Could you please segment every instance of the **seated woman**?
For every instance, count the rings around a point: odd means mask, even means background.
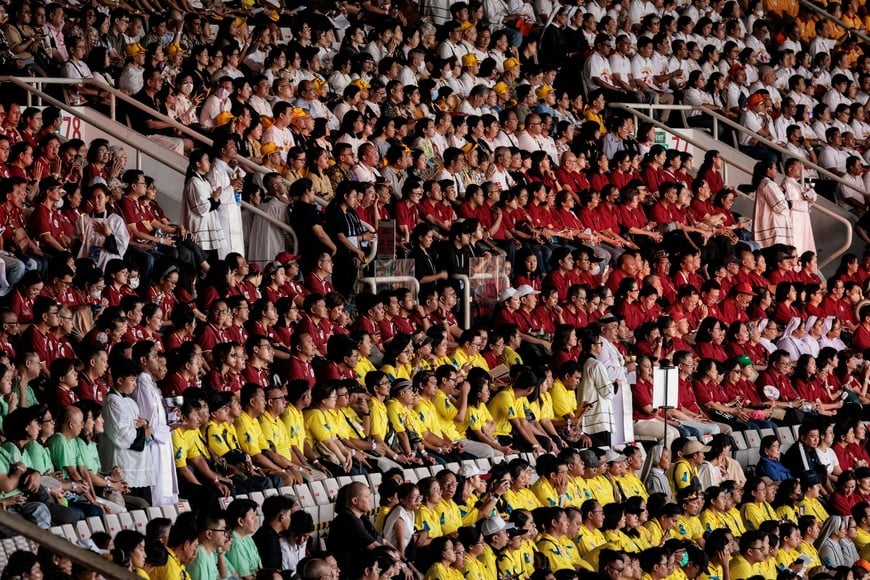
[[[791,472],[781,463],[780,456],[780,443],[777,437],[773,435],[769,435],[762,438],[760,445],[760,452],[761,456],[758,464],[756,468],[756,473],[758,477],[766,476],[775,481],[781,481],[794,478]]]

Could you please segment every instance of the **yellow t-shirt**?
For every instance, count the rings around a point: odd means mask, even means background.
[[[458,425],[454,420],[458,412],[457,407],[451,402],[449,398],[444,392],[439,390],[433,398],[432,402],[442,433],[452,441],[454,441],[465,438],[465,428]]]
[[[720,565],[709,563],[707,573],[700,576],[701,580],[722,580],[724,572],[722,566]]]
[[[465,580],[495,580],[495,576],[490,577],[488,574],[485,574],[485,569],[481,563],[475,558],[471,556],[466,556],[465,566],[462,569],[462,574]]]
[[[508,387],[501,391],[492,398],[488,405],[489,411],[496,425],[495,432],[495,436],[509,436],[512,432],[512,426],[510,421],[516,419],[525,419],[524,400],[517,399],[512,388]]]
[[[226,453],[236,450],[240,450],[240,448],[234,425],[228,422],[219,424],[213,421],[209,421],[205,426],[203,430],[205,434],[207,445],[212,454],[217,457],[223,457]]]
[[[829,514],[817,498],[805,498],[798,503],[798,510],[801,515],[812,515],[816,517],[816,519],[823,523],[829,518]]]
[[[700,520],[705,532],[708,533],[716,529],[729,528],[730,521],[724,514],[713,511],[709,509],[703,510],[700,515]]]
[[[424,580],[463,580],[464,577],[461,571],[457,569],[445,567],[441,562],[437,562],[431,566],[424,576]]]
[[[504,494],[503,499],[508,515],[517,509],[523,509],[531,511],[535,509],[544,506],[539,501],[535,494],[528,488],[524,488],[519,490],[510,489]]]
[[[698,472],[697,468],[690,464],[688,460],[681,459],[674,464],[671,473],[671,484],[675,493],[684,488],[691,486],[698,476]]]
[[[463,427],[466,431],[469,429],[473,431],[480,431],[490,422],[494,422],[488,407],[484,403],[480,403],[477,405],[468,407],[466,415],[466,421]]]
[[[382,401],[372,396],[369,400],[370,421],[369,422],[369,435],[373,437],[379,437],[382,441],[386,438],[389,426],[389,422],[386,405]]]
[[[442,532],[445,535],[453,534],[458,528],[462,526],[462,515],[459,506],[452,500],[443,499],[436,507],[435,510],[437,517],[438,517]]]
[[[182,565],[172,549],[167,547],[166,549],[168,554],[167,562],[164,565],[155,567],[148,571],[148,576],[152,580],[176,580],[190,578],[184,565]]]
[[[607,542],[602,531],[598,529],[590,529],[585,526],[581,526],[579,532],[579,537],[577,543],[578,550],[581,557],[585,557],[591,551]]]
[[[603,475],[599,475],[595,477],[587,480],[586,482],[595,499],[603,505],[614,503],[615,501],[614,489],[610,481]]]
[[[269,447],[282,457],[288,460],[292,459],[292,452],[290,448],[290,438],[286,428],[280,417],[272,417],[267,410],[258,419],[261,431],[266,440]]]
[[[235,422],[236,432],[243,434],[239,442],[242,450],[250,455],[256,455],[269,448],[268,444],[258,422],[247,414],[244,410]]]
[[[570,499],[567,493],[559,495],[548,479],[544,477],[540,477],[530,488],[542,506],[549,507],[565,507],[569,505]]]
[[[582,503],[589,499],[593,499],[594,497],[587,481],[581,476],[569,476],[569,481],[568,485],[569,493],[572,499],[570,505],[574,507],[581,507]]]
[[[576,412],[577,404],[576,393],[572,390],[569,391],[559,379],[556,379],[549,393],[552,399],[553,409],[555,416],[561,419],[568,415],[572,415]]]
[[[518,364],[523,364],[523,360],[521,356],[509,346],[505,346],[503,351],[502,358],[502,362],[510,368]]]
[[[770,504],[766,502],[758,503],[752,503],[744,504],[741,509],[741,515],[747,530],[758,530],[762,522],[770,520],[778,520],[779,518],[775,511]]]
[[[857,535],[853,542],[859,553],[860,558],[866,560],[870,559],[870,532],[866,531],[859,527],[857,530]]]
[[[188,458],[197,457],[209,457],[208,451],[202,440],[202,436],[199,430],[195,429],[189,429],[182,427],[178,427],[172,431],[172,442],[175,460],[175,466],[178,468],[186,467]]]
[[[381,366],[381,371],[387,374],[391,381],[394,381],[398,379],[402,379],[411,380],[411,376],[413,372],[413,367],[409,362],[398,367],[388,364]]]
[[[563,545],[560,540],[548,534],[541,534],[537,542],[537,549],[547,560],[550,566],[550,570],[554,572],[563,569],[574,570],[574,554],[567,553]]]
[[[548,419],[551,420],[555,419],[552,400],[549,393],[542,393],[539,397],[537,401],[528,401],[528,409],[534,414],[535,420],[539,421]]]
[[[692,516],[682,515],[677,521],[677,523],[673,531],[674,535],[682,539],[686,539],[695,541],[703,538],[704,529],[698,516]]]
[[[493,550],[489,545],[485,545],[483,554],[479,557],[478,561],[484,576],[488,580],[495,580],[498,576],[498,569],[495,552]]]
[[[425,505],[421,505],[415,513],[415,528],[420,531],[426,531],[431,539],[444,535],[440,523],[440,518],[437,512]]]
[[[488,372],[491,370],[482,355],[479,354],[471,357],[460,347],[458,347],[450,354],[451,363],[455,368],[460,369],[466,364],[470,363],[472,367],[482,368],[484,370]]]
[[[420,423],[423,427],[421,435],[426,432],[430,432],[437,437],[443,437],[440,423],[438,419],[436,410],[432,402],[421,397],[414,409],[415,414],[416,413]]]
[[[294,406],[288,404],[286,410],[280,417],[283,422],[289,438],[288,443],[290,447],[296,447],[301,453],[304,449],[305,435],[304,418],[303,413]]]
[[[731,578],[738,579],[745,579],[756,575],[763,574],[762,568],[758,563],[750,564],[743,555],[739,553],[732,557],[729,566]]]
[[[497,566],[500,577],[513,578],[520,578],[523,574],[523,567],[522,556],[519,549],[512,549],[508,547],[497,556]]]
[[[305,432],[310,444],[314,446],[314,443],[330,440],[338,435],[337,430],[333,428],[328,417],[324,411],[317,408],[309,408],[303,412]]]
[[[625,473],[625,474],[615,479],[616,483],[626,499],[636,496],[640,496],[645,500],[647,500],[649,495],[648,491],[638,476],[633,473]]]
[[[359,356],[357,364],[354,369],[358,377],[361,384],[365,385],[365,378],[368,373],[377,370],[373,364],[367,357]]]

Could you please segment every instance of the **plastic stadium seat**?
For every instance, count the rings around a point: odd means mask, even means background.
[[[315,505],[320,505],[330,502],[329,496],[324,485],[324,483],[330,480],[325,480],[321,481],[310,482],[309,485],[312,495],[314,499]]]
[[[735,450],[744,450],[748,448],[743,432],[739,431],[735,431],[730,434],[735,443]]]
[[[106,530],[103,522],[100,517],[90,517],[86,520],[91,533],[100,531],[105,532]]]
[[[781,452],[784,453],[795,443],[795,438],[790,428],[786,427],[781,427],[777,429],[777,434],[779,438],[781,445]]]
[[[352,475],[350,479],[354,482],[358,482],[363,484],[368,485],[368,480],[367,482],[366,476],[360,475]]]
[[[406,482],[414,483],[418,483],[419,478],[415,470],[411,469],[406,469],[402,472],[404,473],[404,478]]]
[[[163,516],[169,519],[174,523],[177,517],[178,513],[177,507],[174,505],[165,505],[160,507],[163,514]]]
[[[295,495],[298,499],[302,507],[312,507],[316,505],[310,488],[305,484],[299,484],[292,488],[288,487],[281,490],[282,491],[281,495]],[[284,490],[288,490],[285,494]]]
[[[49,531],[55,535],[62,537],[66,537],[64,532],[62,528],[62,526],[54,526],[49,529]]]
[[[761,429],[759,432],[760,437],[763,438],[763,437],[777,435],[777,433],[772,429],[768,428],[766,429]]]
[[[348,476],[340,476],[335,479],[339,489],[340,489],[345,486],[350,484],[354,481]]]
[[[431,476],[431,473],[428,467],[419,467],[414,469],[417,476],[417,480],[423,479]]]
[[[91,531],[86,521],[85,520],[81,520],[75,523],[76,538],[80,540],[83,539],[90,538],[91,534]]]
[[[121,525],[121,529],[126,530],[136,530],[136,525],[134,521],[130,512],[124,512],[117,515]]]
[[[291,486],[284,486],[278,489],[279,496],[280,495],[293,495],[295,496],[296,494],[293,487]]]
[[[431,466],[430,466],[429,470],[431,474],[431,475],[435,476],[436,475],[445,468],[445,465],[439,464],[435,464]]]
[[[329,503],[334,502],[337,496],[339,490],[341,486],[339,485],[337,480],[333,478],[329,478],[324,481]]]
[[[479,469],[485,473],[490,471],[491,467],[491,463],[490,459],[486,458],[481,458],[476,460],[476,463]]]
[[[188,512],[192,510],[190,503],[186,500],[181,499],[178,503],[177,506],[177,513],[183,513]]]
[[[122,528],[120,521],[119,516],[115,514],[106,514],[103,516],[105,528],[107,533],[114,538],[115,536]]]
[[[335,516],[335,506],[332,504],[328,504],[319,506],[319,521],[321,524],[326,523],[331,523]]]
[[[256,491],[250,493],[250,499],[256,503],[261,507],[265,499],[264,493]]]
[[[135,529],[144,535],[147,525],[148,521],[146,512],[143,510],[136,510],[131,513],[135,525]]]
[[[279,495],[279,490],[277,490],[272,488],[268,488],[270,489],[264,489],[263,494],[265,498]]]
[[[164,518],[163,513],[159,507],[150,507],[146,509],[147,517],[148,521],[158,518]]]
[[[748,430],[743,432],[745,436],[748,448],[753,449],[758,449],[760,446],[760,440],[761,438],[758,432],[754,430]]]
[[[367,475],[368,482],[372,490],[378,489],[382,481],[382,473],[374,472]]]

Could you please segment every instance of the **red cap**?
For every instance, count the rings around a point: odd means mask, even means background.
[[[279,253],[276,257],[276,261],[282,264],[285,264],[289,262],[298,261],[301,256],[286,251]]]
[[[749,283],[739,283],[734,288],[735,293],[741,294],[745,294],[755,296],[756,294],[752,288]]]
[[[670,313],[671,318],[675,321],[673,322],[678,322],[684,320],[688,318],[687,314],[680,310],[674,310],[674,311]]]

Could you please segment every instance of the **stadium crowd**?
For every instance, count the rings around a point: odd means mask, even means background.
[[[427,2],[351,1],[283,6],[190,1],[116,0],[111,6],[21,2],[1,6],[0,70],[8,74],[94,80],[63,86],[65,103],[109,113],[109,86],[212,138],[210,148],[139,108],[119,107],[122,122],[188,160],[180,216],[165,215],[153,177],[130,167],[125,149],[104,139],[64,139],[60,109],[27,107],[12,89],[0,108],[0,400],[0,505],[43,528],[188,500],[194,511],[149,522],[147,533],[93,534],[93,546],[143,578],[500,578],[870,578],[870,443],[864,423],[870,406],[870,304],[865,304],[870,255],[845,254],[833,276],[821,275],[810,216],[820,193],[858,213],[857,233],[868,239],[870,59],[856,32],[870,29],[870,15],[860,1],[822,4],[850,28],[842,28],[789,0],[680,0]],[[718,124],[719,138],[758,160],[751,184],[725,183],[723,154],[709,150],[702,161],[657,143],[655,128],[606,105],[620,102],[698,105],[684,117],[690,127],[713,132],[707,109],[727,116],[798,156],[786,159],[756,139]],[[355,481],[340,488],[323,546],[311,539],[317,525],[295,497],[280,492],[259,503],[234,496],[380,473],[378,487]],[[375,241],[413,263],[419,289],[358,290]],[[1,578],[86,577],[61,554],[13,553]],[[463,305],[463,285],[483,264],[503,263],[509,275],[489,304],[476,294]],[[655,368],[677,367],[678,403],[666,416],[652,401]],[[756,466],[737,463],[732,432],[767,430]],[[807,187],[803,160],[820,164],[853,185]],[[739,188],[756,196],[752,219],[732,211]],[[298,244],[292,254],[283,230],[241,201],[294,228]],[[782,454],[779,428],[799,426],[797,440]],[[432,467],[432,476],[407,482],[405,468]],[[679,126],[683,117],[661,109],[658,119]],[[462,307],[475,312],[470,329],[458,322]],[[471,459],[491,460],[489,473],[471,465]]]

